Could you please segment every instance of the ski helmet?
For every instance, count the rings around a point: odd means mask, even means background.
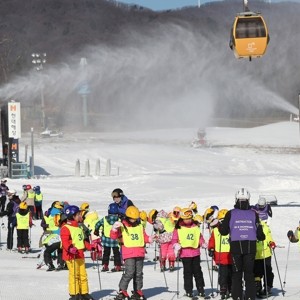
[[[143,210],[141,211],[140,212],[140,219],[143,221],[147,221],[147,213]]]
[[[74,215],[80,211],[79,207],[74,205],[71,205],[67,207],[65,211],[65,213],[68,219],[72,218]]]
[[[32,189],[32,186],[28,184],[27,186],[26,184],[26,190],[28,190]]]
[[[7,191],[8,195],[14,195],[18,192],[15,191],[17,190],[11,189]]]
[[[112,198],[118,198],[123,196],[124,195],[123,191],[119,188],[117,188],[113,190],[111,194]]]
[[[24,191],[26,190],[27,186],[28,185],[23,185],[22,187]]]
[[[81,204],[80,209],[81,210],[83,210],[88,211],[89,209],[89,204],[85,202]]]
[[[125,216],[131,219],[137,220],[138,219],[139,219],[140,214],[138,208],[134,206],[130,206],[126,209]]]
[[[26,210],[28,207],[27,203],[25,202],[21,202],[19,206],[20,209],[22,209]]]
[[[172,217],[177,220],[178,220],[180,216],[181,210],[182,209],[178,206],[176,206],[173,208]]]
[[[58,209],[63,209],[63,207],[60,201],[54,201],[51,206],[52,207],[54,207]]]
[[[228,211],[227,209],[221,209],[218,214],[218,219],[220,220],[224,219],[226,214]]]
[[[180,214],[181,219],[185,220],[186,219],[192,219],[193,217],[193,212],[191,208],[183,208],[181,211],[181,216]]]
[[[244,188],[239,189],[236,193],[235,196],[236,203],[239,200],[243,201],[245,200],[249,201],[250,199],[250,194],[248,190]]]
[[[194,220],[200,224],[202,224],[204,219],[203,220],[203,216],[198,214],[194,216]]]
[[[266,199],[264,197],[260,197],[258,201],[258,205],[260,208],[264,208],[266,205]]]
[[[153,224],[154,220],[155,220],[158,213],[159,212],[155,209],[153,209],[149,212],[148,217],[148,222],[151,224]]]
[[[114,214],[112,215],[118,214],[119,210],[119,208],[118,204],[114,203],[111,203],[108,208],[108,214]]]

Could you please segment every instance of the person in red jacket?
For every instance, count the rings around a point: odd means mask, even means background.
[[[66,262],[69,272],[69,288],[70,300],[94,300],[94,298],[89,294],[88,279],[86,270],[85,266],[85,262],[84,249],[91,250],[91,246],[84,238],[84,234],[82,228],[78,224],[81,220],[80,208],[74,205],[70,205],[64,210],[68,220],[66,224],[62,226],[60,233],[63,251],[62,256],[63,260]]]
[[[219,266],[219,279],[220,291],[221,299],[226,299],[230,297],[231,291],[232,263],[232,260],[230,252],[229,235],[221,236],[218,228],[218,224],[222,222],[225,216],[228,211],[227,209],[223,209],[218,212],[217,219],[213,220],[210,224],[212,230],[208,245],[209,256],[214,258],[215,264]]]
[[[145,243],[153,243],[153,238],[147,235],[143,226],[140,221],[140,214],[138,209],[134,206],[129,206],[125,212],[125,217],[121,222],[119,221],[115,222],[110,232],[110,238],[115,239],[119,239],[121,242],[121,251],[124,262],[125,269],[119,284],[119,292],[115,299],[118,300],[129,299],[129,296],[127,291],[129,283],[133,278],[135,290],[130,298],[130,299],[143,300],[145,299],[142,291],[143,283],[143,269],[145,253]]]

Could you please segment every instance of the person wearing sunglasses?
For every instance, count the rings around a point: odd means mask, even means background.
[[[112,191],[111,195],[113,199],[114,203],[116,203],[118,206],[118,213],[120,217],[120,218],[124,218],[127,207],[134,206],[133,202],[125,196],[123,191],[119,188],[117,188]]]

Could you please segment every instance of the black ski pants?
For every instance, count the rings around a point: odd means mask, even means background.
[[[13,248],[13,238],[14,230],[15,226],[13,226],[13,220],[9,220],[8,222],[7,229],[8,230],[7,235],[7,249],[12,250]]]
[[[232,295],[233,300],[240,300],[244,299],[243,294],[243,278],[245,282],[245,300],[255,300],[256,296],[256,289],[254,273],[254,266],[255,254],[232,254],[232,262],[233,260],[232,269],[232,289],[231,287]]]
[[[29,229],[17,229],[17,247],[23,247],[28,248],[30,247],[29,240]]]
[[[109,261],[111,250],[112,248],[113,252],[114,260],[114,265],[117,266],[121,266],[121,258],[120,251],[119,247],[110,247],[104,246],[103,256],[102,261],[103,266],[104,264],[109,265]]]
[[[60,246],[61,246],[61,242],[57,242],[48,246],[47,244],[44,253],[44,260],[46,265],[53,264],[52,254],[51,256],[51,254],[55,251],[57,251],[57,261],[58,265],[63,265],[64,263],[64,261],[62,259],[62,250]]]
[[[219,279],[220,291],[224,293],[228,292],[231,293],[232,277],[232,265],[228,264],[229,265],[220,264],[219,267]]]
[[[195,257],[191,257],[181,258],[182,260],[183,267],[184,287],[186,293],[191,293],[192,295],[193,287],[193,278],[195,278],[196,287],[198,291],[202,291],[205,285],[204,281],[203,274],[200,264],[200,255]]]
[[[264,287],[265,289],[268,287],[272,288],[273,286],[274,275],[272,271],[271,260],[271,256],[266,258],[264,263],[264,259],[255,260],[254,269],[254,271],[255,277],[259,277],[264,279]],[[268,278],[265,278],[265,274],[266,276]],[[266,266],[266,271],[265,269]],[[267,282],[267,286],[266,284]]]
[[[5,209],[5,204],[7,199],[6,194],[5,196],[1,196],[0,199],[0,203],[1,211],[2,213]]]

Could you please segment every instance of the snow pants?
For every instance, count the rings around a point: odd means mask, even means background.
[[[52,264],[53,262],[52,256],[51,254],[55,251],[57,251],[57,261],[58,265],[63,265],[64,263],[64,261],[62,259],[62,250],[60,246],[61,246],[61,242],[57,242],[47,246],[49,245],[45,245],[46,248],[44,252],[44,260],[46,265]]]
[[[110,247],[104,246],[104,250],[103,254],[102,265],[109,265],[109,261],[111,250],[112,248],[113,252],[114,260],[114,265],[117,266],[121,266],[121,258],[120,251],[119,247]]]
[[[30,248],[29,239],[29,229],[17,229],[17,245],[18,249],[20,247]]]
[[[120,281],[119,285],[119,289],[122,290],[126,290],[127,292],[128,286],[129,284],[132,279],[134,279],[134,288],[137,290],[141,290],[143,286],[143,273],[144,257],[139,257],[137,258],[129,258],[125,260],[124,264],[125,270]]]
[[[266,258],[264,263],[264,259],[255,260],[254,267],[254,273],[255,277],[257,277],[264,278],[264,287],[266,290],[268,286],[269,287],[272,288],[273,286],[274,275],[272,271],[271,260],[271,256]],[[264,264],[265,264],[266,269],[266,273],[265,271]],[[266,274],[266,278],[265,279],[265,274]]]
[[[232,265],[227,264],[229,265],[220,264],[219,267],[219,276],[218,280],[220,287],[220,291],[224,293],[229,292],[229,293],[231,292],[232,278]]]
[[[196,287],[199,292],[203,290],[203,288],[205,285],[202,269],[200,265],[200,254],[199,256],[193,257],[186,257],[182,258],[183,270],[184,284],[184,288],[186,292],[192,294],[193,288],[193,276],[195,279]]]
[[[232,253],[232,262],[233,260],[232,269],[232,286],[231,291],[233,300],[243,299],[243,277],[245,282],[245,299],[249,300],[255,300],[256,296],[256,288],[254,274],[254,266],[255,254],[236,254]]]
[[[67,266],[69,271],[69,295],[85,294],[89,293],[88,281],[87,274],[85,266],[85,260],[83,259],[73,259],[75,260],[66,261]]]
[[[160,254],[161,262],[165,262],[168,258],[169,262],[175,262],[175,256],[173,248],[171,242],[166,242],[168,243],[164,243],[160,244]]]

